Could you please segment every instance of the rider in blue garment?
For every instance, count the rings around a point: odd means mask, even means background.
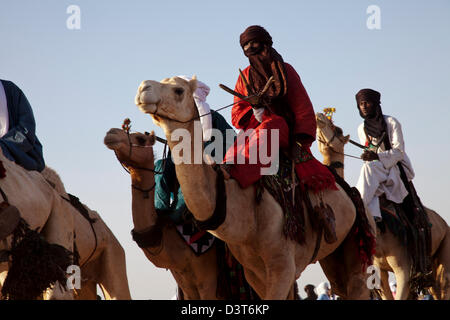
[[[183,213],[187,212],[187,209],[182,192],[177,180],[175,169],[175,165],[172,160],[171,156],[169,151],[165,162],[161,159],[156,161],[155,166],[155,172],[162,172],[162,174],[155,174],[155,206],[156,212],[160,215],[167,215],[175,222],[180,224],[183,220]],[[232,132],[226,130],[229,129],[234,130],[219,113],[215,111],[211,111],[212,121],[212,128],[220,130],[223,138],[223,153],[233,144],[234,140],[232,139],[226,139],[227,133]],[[203,143],[205,148],[214,141],[210,140]],[[213,150],[210,156],[215,157],[214,150]]]
[[[33,170],[42,171],[45,166],[42,150],[42,146],[35,133],[36,125],[32,109],[26,97],[20,88],[16,86],[13,82],[5,80],[0,80],[0,146],[5,157],[28,170]]]

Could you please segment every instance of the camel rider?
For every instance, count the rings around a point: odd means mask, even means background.
[[[252,163],[249,154],[251,148],[260,148],[261,134],[267,134],[267,145],[268,153],[272,153],[271,134],[272,130],[278,130],[279,140],[279,149],[290,155],[291,159],[295,161],[295,170],[302,187],[306,187],[310,190],[317,192],[327,189],[337,189],[334,177],[328,169],[313,157],[310,147],[316,136],[316,123],[314,110],[311,102],[298,74],[290,64],[284,62],[282,57],[272,46],[273,42],[269,33],[262,26],[249,26],[240,36],[240,44],[246,57],[248,57],[250,65],[242,71],[244,78],[240,75],[235,86],[235,91],[244,96],[262,92],[269,78],[273,76],[274,82],[262,97],[256,96],[245,101],[235,96],[234,101],[238,102],[232,108],[232,125],[244,132],[253,129],[254,134],[250,135],[245,145],[238,145],[239,135],[233,147],[227,151],[224,161],[224,167],[243,189],[250,186],[261,178],[261,169],[270,165],[262,164],[260,160]],[[326,233],[336,236],[332,224],[324,224]],[[245,163],[241,164],[236,161],[238,155],[245,158]],[[246,81],[251,92],[247,88]]]
[[[392,116],[383,115],[380,104],[380,93],[371,89],[362,89],[356,95],[357,106],[360,114],[364,121],[358,128],[359,140],[368,147],[361,156],[364,161],[356,187],[359,191],[368,208],[374,217],[381,230],[383,230],[382,217],[380,207],[380,197],[384,197],[396,206],[397,215],[404,217],[401,221],[406,223],[408,239],[407,243],[409,252],[413,262],[412,272],[415,284],[425,287],[433,282],[431,271],[432,266],[431,255],[431,226],[424,208],[417,194],[412,181],[415,175],[410,160],[405,151],[405,146],[400,122]]]
[[[155,166],[155,171],[163,174],[155,174],[155,208],[158,214],[168,216],[177,223],[183,222],[183,215],[187,210],[183,195],[180,186],[176,177],[175,165],[169,153],[165,160],[161,159],[156,161]],[[218,112],[211,110],[209,105],[206,101],[206,98],[209,93],[210,89],[207,85],[202,82],[197,80],[197,88],[193,95],[194,100],[200,116],[204,144],[204,148],[214,142],[211,128],[220,130],[223,138],[222,155],[217,154],[219,159],[223,159],[223,153],[230,147],[230,143],[234,142],[234,130]],[[210,156],[216,158],[216,152],[221,153],[217,149],[212,149]],[[183,76],[178,76],[188,81],[192,79]],[[227,134],[232,136],[227,138]]]
[[[35,133],[35,129],[36,125],[32,109],[26,97],[20,88],[10,81],[0,80],[0,146],[5,157],[28,170],[33,170],[42,171],[45,166],[42,150],[42,146]]]
[[[401,163],[408,181],[412,180],[415,174],[410,160],[406,153],[401,126],[400,122],[395,118],[387,115],[383,115],[380,104],[380,93],[371,89],[362,89],[356,95],[357,105],[360,115],[365,121],[358,127],[358,135],[360,140],[367,148],[361,156],[364,161],[356,187],[358,188],[364,201],[372,214],[377,221],[381,220],[381,215],[379,198],[383,193],[387,199],[396,203],[401,204],[407,195],[408,192],[401,178],[400,169],[397,163]]]

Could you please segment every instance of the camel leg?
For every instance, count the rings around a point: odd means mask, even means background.
[[[396,259],[396,257],[388,256],[386,259],[393,270],[396,280],[397,285],[397,289],[396,293],[395,300],[408,300],[410,293],[410,286],[409,281],[410,283],[409,269],[405,266],[400,265]]]
[[[98,282],[106,300],[130,300],[131,298],[126,271],[125,253],[123,249],[116,239],[111,239],[110,245],[103,251],[100,263],[101,263],[100,268],[101,271],[98,277]]]
[[[348,299],[347,298],[347,291],[346,286],[347,280],[347,276],[345,272],[342,267],[344,266],[340,263],[337,262],[342,260],[337,256],[337,252],[334,253],[319,261],[321,268],[330,284],[331,288],[333,292],[344,300]]]
[[[389,282],[389,276],[388,271],[384,270],[380,270],[380,289],[381,298],[384,300],[394,300],[393,294],[392,293],[390,289]]]
[[[94,281],[86,281],[81,284],[81,289],[77,291],[76,296],[76,300],[97,300],[97,283]]]
[[[183,293],[183,300],[198,300],[200,299],[200,295],[197,289],[196,285],[192,280],[194,279],[193,275],[186,275],[186,272],[179,272],[175,270],[170,270],[176,282],[181,289]]]
[[[294,283],[295,279],[295,271],[296,267],[293,259],[280,259],[279,260],[280,256],[271,258],[266,265],[266,293],[263,299],[270,300],[284,300],[288,298],[291,289]]]
[[[246,279],[249,284],[259,297],[264,297],[265,295],[265,288],[264,281],[263,281],[257,277],[256,273],[247,268],[244,269],[244,274]]]
[[[335,251],[325,258],[320,261],[321,266],[331,285],[333,292],[339,296],[344,300],[370,300],[370,291],[366,284],[367,276],[363,269],[357,252],[358,252],[356,241],[352,236],[348,236],[340,246]]]
[[[444,300],[450,300],[450,231],[447,231],[446,235],[441,244],[436,255],[436,260],[438,264],[437,272],[438,278],[437,276],[439,291],[437,294],[438,298]]]
[[[217,267],[217,251],[215,246],[194,260],[192,262],[192,267],[196,278],[198,282],[198,290],[201,300],[214,300],[218,299],[217,294],[217,276],[218,272]]]

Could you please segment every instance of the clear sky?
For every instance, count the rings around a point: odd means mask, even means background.
[[[450,2],[446,0],[420,1],[351,0],[285,1],[222,1],[200,0],[187,1],[121,0],[116,1],[58,0],[0,0],[0,78],[14,81],[26,94],[33,108],[37,124],[37,134],[43,145],[46,162],[60,174],[68,192],[75,194],[91,208],[97,210],[122,244],[126,252],[129,282],[133,299],[170,299],[175,292],[175,283],[168,271],[154,267],[131,239],[130,232],[132,228],[130,178],[120,166],[113,153],[102,144],[105,133],[112,127],[119,127],[126,116],[132,119],[132,130],[163,132],[133,104],[138,84],[145,79],[158,80],[177,75],[195,75],[212,88],[208,100],[213,109],[229,104],[233,98],[218,87],[219,82],[233,87],[238,75],[238,68],[245,68],[249,64],[239,45],[239,35],[249,25],[260,24],[271,33],[275,49],[297,70],[317,112],[326,107],[336,107],[335,123],[357,140],[357,127],[361,121],[357,111],[354,95],[359,89],[368,87],[380,91],[383,112],[399,119],[402,124],[407,152],[416,171],[415,186],[424,204],[435,210],[450,222],[449,172],[450,104]],[[300,279],[300,294],[304,297],[303,286],[308,283],[317,284],[325,279],[318,265],[307,267]],[[69,30],[65,22],[71,15],[65,12],[70,5],[77,5],[81,10],[81,30]],[[346,158],[346,177],[351,186],[356,183],[362,161]],[[365,12],[370,4],[380,7],[380,29],[368,29],[366,22],[370,15]],[[361,150],[349,145],[345,151],[359,156]],[[314,143],[312,149],[317,158],[322,159]],[[230,109],[221,112],[230,121]]]

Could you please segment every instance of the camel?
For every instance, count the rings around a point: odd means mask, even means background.
[[[21,217],[28,223],[30,229],[34,230],[38,229],[48,243],[59,245],[71,252],[73,249],[73,218],[70,214],[66,214],[65,204],[61,198],[39,172],[35,171],[28,171],[6,158],[0,150],[0,160],[5,170],[5,177],[0,179],[0,188],[3,192],[1,200],[7,202],[18,209]],[[12,236],[8,236],[0,241],[0,250],[11,250],[11,244]],[[2,263],[2,274],[5,276],[9,267],[7,263]]]
[[[118,159],[130,172],[132,185],[132,211],[134,231],[139,232],[153,230],[153,235],[159,234],[156,244],[142,249],[147,258],[157,267],[169,269],[183,293],[183,298],[188,300],[197,299],[204,299],[213,300],[224,297],[216,296],[218,270],[217,265],[217,246],[215,245],[206,252],[198,256],[188,246],[178,233],[173,223],[160,223],[154,207],[154,162],[153,145],[155,141],[154,134],[133,133],[128,135],[124,130],[113,128],[107,132],[104,140],[105,146],[114,151]]]
[[[398,238],[393,235],[389,228],[385,228],[386,232],[382,233],[377,229],[377,244],[376,253],[374,259],[374,265],[379,268],[381,277],[381,292],[382,298],[392,300],[393,298],[388,281],[388,271],[394,272],[396,278],[397,284],[396,300],[404,300],[410,298],[410,289],[409,285],[411,264],[405,247],[400,242]],[[432,289],[435,299],[450,299],[450,232],[447,223],[433,210],[426,208],[425,209],[432,225],[432,255],[434,262],[434,271],[439,289]],[[323,163],[329,166],[335,164],[344,164],[344,150],[345,144],[349,141],[350,135],[344,136],[341,129],[334,126],[330,120],[322,113],[316,113],[318,144],[319,150],[323,156]],[[344,170],[343,166],[338,165],[335,171],[344,179]],[[369,214],[368,215],[373,221],[373,216]]]
[[[153,122],[164,130],[176,165],[176,172],[187,206],[197,221],[204,222],[211,218],[216,208],[216,197],[220,198],[225,195],[217,192],[216,185],[225,184],[226,206],[226,215],[224,221],[216,228],[207,231],[227,243],[232,253],[244,268],[246,279],[262,299],[285,299],[290,297],[291,288],[302,272],[311,263],[320,260],[326,276],[335,279],[333,291],[345,299],[369,299],[370,293],[365,283],[365,275],[356,257],[351,258],[356,249],[336,250],[340,247],[355,244],[347,238],[356,218],[355,209],[351,200],[342,189],[324,191],[322,195],[324,202],[331,206],[335,215],[337,241],[331,244],[326,243],[321,237],[320,246],[316,258],[312,261],[318,232],[312,228],[310,219],[305,214],[305,244],[301,244],[283,235],[284,216],[281,207],[268,192],[263,192],[260,205],[256,203],[254,186],[242,189],[234,179],[222,180],[210,164],[202,158],[197,165],[192,157],[199,159],[199,154],[203,149],[193,150],[196,145],[202,147],[201,141],[195,141],[193,119],[198,118],[198,113],[192,95],[196,87],[196,78],[187,81],[177,77],[164,79],[160,82],[150,80],[144,81],[139,86],[135,101],[140,110],[152,116]],[[188,149],[182,151],[185,160],[175,150],[180,149],[180,141],[174,138],[181,133],[186,133],[182,140]],[[318,195],[309,193],[313,206],[319,203]],[[217,210],[221,211],[221,206],[217,206]]]
[[[117,239],[98,213],[83,204],[92,222],[92,224],[66,201],[67,210],[72,214],[74,222],[74,232],[76,248],[79,255],[79,263],[81,274],[81,282],[80,289],[75,289],[75,299],[80,300],[97,300],[97,285],[98,284],[106,300],[129,300],[131,299],[126,270],[126,266],[125,251]],[[46,167],[41,173],[54,187],[58,194],[65,199],[70,199],[59,176],[52,168]]]
[[[98,238],[95,240],[90,224],[73,206],[65,201],[62,196],[68,198],[61,180],[53,169],[46,167],[42,173],[35,171],[28,171],[9,160],[0,151],[0,161],[5,166],[6,177],[0,179],[0,187],[10,204],[18,208],[20,215],[28,224],[31,230],[37,229],[48,243],[60,245],[73,253],[74,243],[80,256],[79,262],[81,266],[81,288],[74,297],[73,290],[65,290],[57,284],[43,292],[41,297],[35,298],[54,299],[97,299],[96,283],[100,284],[106,298],[131,299],[126,276],[124,251],[121,246],[96,212],[87,208],[91,217],[98,220],[92,225]],[[2,287],[9,271],[9,263],[1,263],[1,281]],[[9,250],[11,246],[11,235],[1,241],[0,249]],[[93,252],[96,241],[98,248]]]

